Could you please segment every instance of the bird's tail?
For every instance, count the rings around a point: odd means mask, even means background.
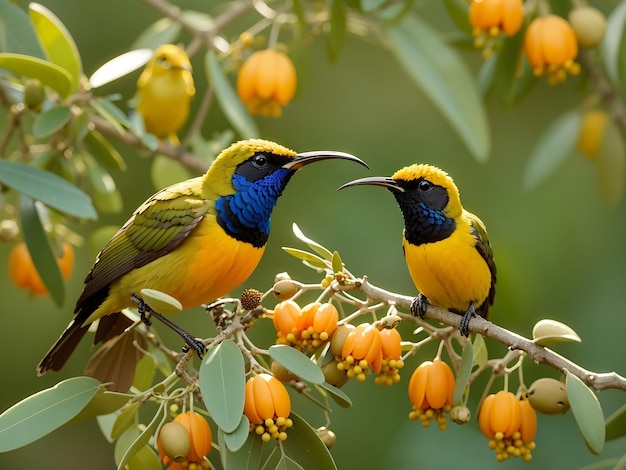
[[[50,370],[58,371],[63,367],[74,350],[89,328],[89,325],[82,325],[74,319],[63,332],[59,339],[58,339],[37,366],[37,374],[40,376]]]

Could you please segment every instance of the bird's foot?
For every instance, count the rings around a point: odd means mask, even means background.
[[[472,317],[476,314],[473,301],[469,305],[468,309],[462,316],[459,328],[461,335],[467,337],[469,334],[469,324]]]
[[[137,305],[138,312],[140,316],[141,321],[147,326],[151,326],[151,321],[149,317],[152,310],[135,292],[131,292],[131,297],[132,301],[136,303]]]
[[[419,318],[423,319],[426,312],[427,307],[429,303],[428,299],[420,292],[417,297],[414,298],[410,306],[410,311],[414,316],[418,316]]]

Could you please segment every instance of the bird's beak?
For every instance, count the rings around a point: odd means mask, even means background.
[[[396,181],[389,177],[366,177],[349,182],[341,186],[338,190],[343,189],[347,187],[361,185],[371,185],[384,187],[392,191],[400,192],[404,192],[404,188],[401,187]]]
[[[298,154],[290,161],[281,167],[295,172],[304,166],[318,161],[330,159],[341,159],[353,161],[362,165],[369,169],[369,166],[363,161],[357,157],[348,153],[333,151],[312,151]]]

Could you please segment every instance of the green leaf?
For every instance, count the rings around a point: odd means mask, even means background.
[[[218,442],[220,450],[220,457],[223,469],[252,470],[258,470],[261,466],[262,451],[263,443],[259,436],[254,433],[249,433],[244,445],[236,452],[231,451],[226,444],[224,431],[218,430]]]
[[[123,203],[122,196],[110,174],[104,168],[92,161],[87,164],[87,173],[92,189],[92,195],[94,204],[99,211],[103,213],[119,213],[123,208]]]
[[[281,247],[285,252],[297,258],[309,263],[313,266],[317,268],[325,269],[328,267],[323,259],[311,253],[302,250],[286,247]]]
[[[153,51],[150,49],[139,49],[126,52],[108,61],[97,69],[89,78],[89,82],[92,88],[97,88],[102,86],[127,75],[136,70],[144,66],[153,56]]]
[[[133,383],[133,387],[140,391],[144,391],[151,387],[157,369],[156,366],[155,361],[150,354],[145,354],[137,364]]]
[[[152,289],[145,288],[140,291],[142,297],[151,309],[158,313],[168,315],[180,312],[183,308],[181,303],[175,298],[163,292]]]
[[[539,345],[546,346],[560,342],[581,342],[581,338],[579,336],[572,328],[565,324],[555,320],[547,319],[541,319],[534,326],[532,332],[533,341]]]
[[[7,186],[42,202],[48,206],[66,214],[88,219],[96,219],[97,215],[89,197],[83,192],[63,179],[51,173],[22,163],[0,160],[0,182]]]
[[[190,179],[192,176],[189,170],[180,162],[164,155],[156,155],[153,160],[150,172],[153,185],[158,189],[165,188],[173,184]]]
[[[157,454],[153,447],[148,445],[144,445],[131,457],[127,460],[125,465],[124,470],[161,470],[161,463]]]
[[[473,345],[471,341],[467,341],[463,349],[462,354],[461,361],[455,382],[455,385],[453,397],[454,406],[462,403],[462,398],[468,384],[474,360],[474,356]]]
[[[394,54],[413,80],[431,100],[449,122],[475,158],[480,161],[486,161],[490,152],[490,134],[486,112],[473,77],[456,51],[444,43],[439,34],[430,25],[413,14],[408,14],[396,25],[387,30]]]
[[[495,74],[498,56],[497,54],[493,54],[492,56],[484,60],[478,72],[477,79],[477,85],[483,99],[486,99],[492,91],[494,87]]]
[[[29,444],[48,434],[66,423],[79,413],[89,402],[99,389],[100,383],[95,379],[88,377],[75,377],[63,381],[51,388],[39,392],[15,404],[0,415],[0,452],[5,452],[19,448]]]
[[[329,393],[332,399],[340,406],[344,408],[352,407],[352,402],[348,395],[347,395],[338,388],[326,382],[322,382],[319,386]]]
[[[475,334],[473,345],[473,364],[480,366],[484,365],[488,359],[488,352],[486,344],[483,336],[479,334]]]
[[[606,441],[610,440],[622,437],[622,436],[626,435],[626,403],[607,418],[605,423],[606,435]]]
[[[345,43],[347,26],[347,18],[345,9],[344,0],[332,0],[329,19],[330,29],[326,36],[326,45],[328,56],[331,62],[336,62],[340,56]]]
[[[65,288],[63,280],[57,260],[45,231],[42,216],[39,212],[35,201],[22,193],[20,196],[20,218],[24,239],[36,269],[55,302],[60,306],[64,303]]]
[[[71,117],[71,109],[67,106],[54,106],[39,114],[35,119],[33,123],[32,133],[34,137],[39,139],[50,136],[62,129],[69,121]]]
[[[73,418],[73,422],[97,416],[106,415],[114,412],[126,405],[132,396],[120,393],[108,391],[104,386],[100,386],[96,393],[85,407]]]
[[[604,64],[607,75],[613,84],[619,87],[621,80],[626,80],[624,73],[626,65],[626,35],[624,32],[626,29],[626,1],[621,1],[613,10],[607,19],[607,25],[604,39],[601,46],[603,52],[601,55],[604,60]]]
[[[525,189],[530,190],[534,190],[556,172],[558,169],[574,151],[581,124],[581,115],[577,112],[571,111],[565,113],[558,118],[546,129],[533,149],[526,167],[523,182]]]
[[[327,249],[323,246],[311,239],[304,235],[304,234],[296,223],[292,223],[292,230],[294,234],[298,239],[306,244],[315,251],[326,260],[332,260],[333,254]]]
[[[90,154],[101,164],[108,169],[116,171],[125,171],[127,168],[126,164],[121,155],[98,131],[93,130],[93,131],[88,132],[83,141]]]
[[[472,27],[469,18],[469,13],[468,2],[464,0],[444,0],[444,4],[451,18],[459,30],[469,35],[472,35]]]
[[[232,340],[227,339],[215,346],[202,362],[199,372],[199,384],[206,407],[217,426],[225,432],[232,433],[240,424],[244,408],[245,388],[245,377],[244,360],[241,350]]]
[[[149,48],[147,49],[155,50],[163,44],[174,43],[178,36],[181,30],[181,26],[179,22],[175,22],[169,18],[161,18],[144,30],[136,40],[132,43],[132,49]]]
[[[588,447],[592,453],[599,455],[603,450],[605,439],[605,426],[603,413],[599,402],[594,392],[577,377],[567,370],[565,370],[566,376],[566,388],[568,397],[573,414],[577,424]]]
[[[142,403],[138,402],[131,403],[122,410],[116,420],[111,431],[111,438],[114,440],[118,439],[121,435],[135,423],[139,409]]]
[[[25,11],[18,7],[14,2],[6,0],[0,0],[0,37],[3,51],[23,54],[43,59],[46,57],[40,43],[33,25]]]
[[[240,136],[245,139],[258,137],[260,133],[253,118],[239,98],[228,80],[221,67],[215,51],[212,49],[205,55],[205,68],[210,84],[213,88],[218,102],[225,116]]]
[[[262,468],[262,470],[304,470],[304,468],[277,448],[274,448],[270,456]]]
[[[47,8],[40,4],[34,2],[29,4],[29,15],[35,27],[37,34],[49,60],[53,63],[59,66],[69,73],[71,80],[71,92],[77,91],[79,87],[81,77],[83,73],[81,59],[76,45],[68,30],[55,14]]]
[[[0,67],[10,71],[18,75],[30,78],[37,78],[45,85],[51,88],[64,98],[68,96],[71,91],[71,77],[69,73],[57,65],[45,60],[39,58],[21,54],[2,52],[0,55]]]
[[[287,466],[282,468],[299,468],[291,466],[295,463],[300,467],[307,469],[337,469],[336,465],[329,451],[318,436],[313,428],[300,416],[293,412],[289,415],[293,422],[293,427],[288,430],[288,439],[282,442],[283,451],[284,455],[289,457],[294,463],[282,462]],[[269,460],[263,468],[272,468],[270,463]]]
[[[151,421],[147,426],[140,428],[136,426],[127,430],[124,434],[128,435],[127,439],[120,438],[116,444],[115,451],[116,460],[118,464],[117,470],[123,470],[126,464],[138,454],[149,442],[156,430],[165,419],[165,402],[163,402]],[[135,430],[141,431],[137,437]],[[119,457],[123,452],[123,456],[120,459]],[[130,446],[127,444],[132,440]]]
[[[502,46],[497,55],[494,76],[494,86],[496,91],[502,102],[506,106],[511,106],[517,102],[519,98],[519,84],[520,78],[518,78],[524,35],[522,34],[517,34],[512,37],[505,37],[502,42]]]
[[[613,119],[608,118],[603,134],[602,141],[596,159],[593,161],[596,167],[598,185],[599,187],[601,196],[605,203],[611,205],[617,204],[621,199],[624,192],[624,186],[626,179],[626,153],[622,136]]]
[[[231,433],[223,433],[224,441],[228,449],[232,452],[236,452],[244,446],[250,433],[250,423],[248,419],[245,415],[242,415],[240,423],[238,427]]]
[[[333,251],[332,262],[332,268],[334,273],[339,273],[343,272],[343,263],[339,254],[337,251]]]
[[[322,384],[325,380],[321,369],[308,357],[301,352],[287,345],[271,345],[268,351],[271,357],[276,361],[282,365],[288,370],[302,379],[317,384]]]

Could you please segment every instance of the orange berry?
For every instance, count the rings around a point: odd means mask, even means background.
[[[47,295],[48,291],[41,278],[33,262],[25,242],[21,242],[14,246],[9,255],[9,273],[15,285],[19,288],[28,288],[32,293],[40,295]],[[73,246],[64,240],[61,245],[63,253],[56,259],[63,278],[67,280],[72,272],[74,264],[74,253]]]
[[[300,314],[301,310],[299,305],[295,302],[291,300],[285,300],[276,305],[273,316],[273,323],[276,330],[284,335],[291,333],[296,326],[296,320]]]
[[[188,431],[190,439],[190,447],[188,455],[189,462],[201,463],[210,452],[212,445],[212,433],[208,423],[204,417],[200,414],[195,412],[186,412],[177,415],[174,421],[183,425]]]

